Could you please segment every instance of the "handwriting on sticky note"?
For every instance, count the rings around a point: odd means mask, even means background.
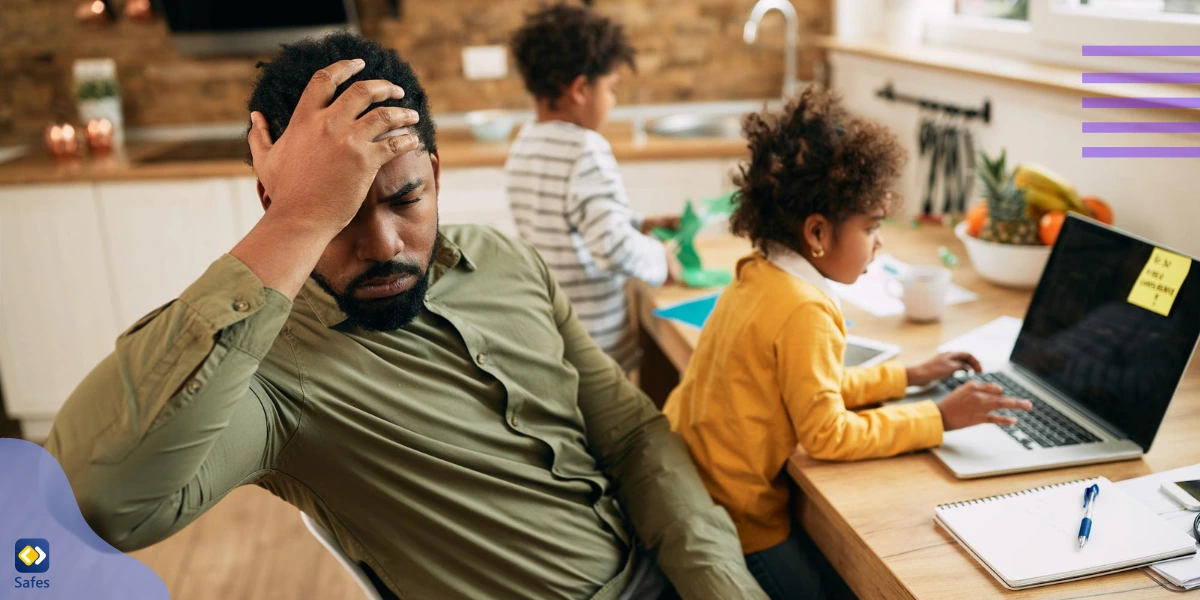
[[[1188,275],[1192,261],[1190,258],[1157,248],[1155,248],[1136,281],[1128,297],[1128,302],[1164,316],[1168,316],[1180,288]]]

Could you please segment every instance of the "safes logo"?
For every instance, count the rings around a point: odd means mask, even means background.
[[[47,540],[38,538],[25,538],[16,540],[15,549],[15,568],[20,573],[44,573],[48,571],[50,564],[50,546]]]

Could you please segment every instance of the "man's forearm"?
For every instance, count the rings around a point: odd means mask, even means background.
[[[329,243],[339,231],[334,227],[304,223],[281,213],[279,208],[269,209],[255,226],[230,252],[251,270],[262,282],[264,286],[278,291],[290,300],[294,300],[299,291],[314,269],[320,257]]]
[[[698,474],[682,440],[670,430],[665,418],[659,412],[641,424],[627,440],[627,446],[608,467],[617,483],[618,495],[637,532],[683,599],[767,599],[766,595],[748,570],[734,524],[726,512],[712,501]]]
[[[237,481],[262,461],[268,432],[263,410],[256,404],[246,411],[245,399],[256,400],[250,388],[260,360],[272,345],[289,312],[291,304],[278,293],[267,289],[237,259],[224,255],[174,302],[142,320],[117,340],[116,350],[91,372],[67,400],[57,417],[46,446],[64,468],[85,517],[96,531],[117,547],[127,548],[153,538],[158,527],[168,531],[179,519],[187,519],[191,504],[210,499],[213,491]],[[239,452],[222,452],[215,448],[221,438],[227,446],[239,446]],[[245,411],[246,418],[233,418],[239,410]]]

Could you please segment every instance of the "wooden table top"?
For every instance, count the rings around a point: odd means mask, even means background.
[[[791,458],[787,469],[804,494],[798,510],[806,529],[861,598],[962,598],[967,591],[973,600],[985,598],[1158,598],[1175,597],[1138,570],[1017,592],[1007,590],[932,520],[936,504],[1000,494],[1047,484],[1101,475],[1117,481],[1200,462],[1200,372],[1194,359],[1150,452],[1142,459],[965,481],[956,479],[929,452],[922,452],[894,458],[850,463],[817,462],[800,452]],[[915,230],[895,223],[884,228],[885,251],[910,264],[937,264],[937,248],[944,245],[959,255],[962,264],[954,270],[953,282],[979,294],[979,300],[948,307],[942,323],[919,325],[906,322],[902,316],[875,317],[848,303],[843,303],[847,318],[854,322],[851,333],[902,345],[900,359],[910,364],[932,356],[939,345],[1003,315],[1022,317],[1032,292],[1000,288],[981,279],[972,269],[964,249],[949,229],[925,226]],[[636,287],[642,328],[682,373],[700,336],[698,329],[652,317],[651,309],[712,292],[671,287],[658,289]],[[730,236],[699,239],[697,245],[707,267],[733,267],[737,259],[750,251],[748,243]]]

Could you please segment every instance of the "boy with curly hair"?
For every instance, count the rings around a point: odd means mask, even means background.
[[[630,276],[657,286],[676,277],[680,267],[662,243],[645,234],[657,226],[676,227],[677,218],[644,219],[631,210],[616,160],[607,141],[598,131],[616,100],[614,92],[622,65],[635,69],[635,53],[622,26],[581,6],[557,4],[532,13],[511,39],[511,50],[526,86],[536,101],[536,120],[523,127],[514,141],[506,165],[508,199],[520,235],[539,251],[553,276],[572,301],[577,317],[600,347],[630,372],[639,362],[636,334],[626,303],[625,284]]]
[[[710,493],[733,516],[750,570],[773,600],[846,596],[850,592],[804,531],[793,526],[790,514],[791,490],[784,465],[798,446],[816,459],[856,460],[891,456],[940,445],[944,431],[986,422],[1010,425],[1015,420],[989,412],[1001,408],[1029,409],[1028,402],[1002,398],[998,386],[965,385],[938,402],[927,401],[863,410],[855,409],[904,395],[907,385],[923,385],[965,369],[981,370],[978,361],[967,353],[948,353],[909,369],[896,362],[865,368],[844,367],[846,324],[830,280],[850,285],[863,273],[883,243],[878,227],[893,205],[892,186],[906,157],[899,143],[883,126],[849,115],[834,95],[810,88],[778,113],[750,114],[742,123],[752,156],[734,180],[738,188],[731,224],[734,233],[751,239],[757,251],[738,262],[735,281],[724,291],[704,328],[680,386],[671,394],[664,408],[673,429],[682,435]]]

